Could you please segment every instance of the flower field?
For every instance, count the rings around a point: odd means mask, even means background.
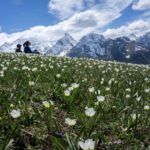
[[[63,58],[35,55],[1,53],[0,56],[0,150],[85,150],[150,150],[150,68],[149,66],[118,63],[114,62],[110,62],[98,61],[90,59],[77,59]]]

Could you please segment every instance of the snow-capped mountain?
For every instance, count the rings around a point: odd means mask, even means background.
[[[134,34],[130,34],[129,37],[129,39],[133,41],[137,41],[138,37]]]
[[[112,40],[112,45],[110,50],[111,52],[112,59],[119,61],[129,61],[134,54],[138,53],[138,51],[144,51],[148,50],[144,47],[140,45],[140,44],[133,40],[129,40],[131,39],[127,37],[122,36],[124,37],[119,37],[115,39]]]
[[[72,38],[73,37],[68,34],[66,32],[65,35],[54,44],[47,52],[47,54],[52,55],[63,56],[67,55],[71,48],[72,49],[76,43],[76,40]]]
[[[107,53],[107,50],[106,49],[108,40],[103,36],[98,34],[92,33],[91,33],[87,35],[82,38],[81,39],[71,50],[68,55],[72,57],[90,57],[95,58],[106,57]]]
[[[83,37],[70,51],[68,55],[68,56],[73,57],[84,57],[100,59],[109,60],[114,60],[124,62],[145,63],[149,63],[150,59],[149,55],[150,51],[147,48],[136,41],[124,36],[113,39],[107,39],[103,36],[98,34],[91,33]],[[138,59],[135,58],[137,57]]]
[[[34,38],[27,39],[23,38],[20,38],[11,42],[4,43],[3,45],[0,45],[0,51],[9,52],[14,52],[17,44],[22,44],[26,41],[28,40],[32,42],[31,49],[33,50],[37,50],[41,53],[49,55],[63,56],[78,57],[84,57],[100,59],[109,60],[114,60],[124,62],[145,63],[145,64],[149,63],[150,65],[150,32],[147,33],[141,37],[137,38],[136,35],[131,34],[129,37],[122,36],[114,39],[110,39],[106,38],[102,35],[91,33],[82,37],[77,43],[73,38],[73,37],[66,33],[62,38],[55,42],[54,41],[37,39],[36,37]]]
[[[147,33],[139,38],[138,37],[138,42],[143,45],[150,49],[150,32]]]
[[[66,33],[62,38],[55,42],[38,39],[36,37],[34,38],[24,39],[26,38],[21,38],[14,41],[5,43],[1,45],[0,46],[0,52],[15,52],[16,46],[18,44],[22,44],[22,46],[24,42],[28,40],[31,42],[31,49],[34,50],[36,49],[37,50],[41,53],[43,54],[56,55],[62,56],[67,55],[68,51],[74,46],[76,42],[70,35]]]

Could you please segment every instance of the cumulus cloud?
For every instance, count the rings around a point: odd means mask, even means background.
[[[4,43],[8,38],[6,33],[0,33],[0,45],[4,44]]]
[[[150,11],[148,11],[144,13],[143,16],[146,17],[150,17]]]
[[[71,13],[73,13],[73,15],[67,19],[61,21],[55,25],[45,26],[38,26],[30,28],[30,29],[23,32],[19,32],[11,34],[7,34],[3,33],[0,34],[0,39],[2,39],[1,43],[8,42],[12,42],[16,40],[16,39],[23,38],[31,39],[33,38],[41,41],[55,41],[62,37],[65,32],[66,34],[66,32],[70,34],[78,40],[83,36],[91,32],[94,32],[100,29],[122,15],[121,12],[127,7],[131,4],[132,0],[106,0],[102,2],[101,0],[97,3],[95,3],[95,0],[89,0],[83,8],[83,2],[85,3],[85,0],[80,0],[75,2],[79,4],[76,4],[70,0],[68,1],[71,1],[67,3],[68,0],[61,0],[62,3],[67,5],[70,7]],[[61,13],[64,13],[63,16],[66,12],[66,10],[62,8]],[[90,8],[86,10],[84,7],[89,7],[91,7]],[[60,0],[56,0],[57,3]],[[52,2],[53,0],[49,1]],[[58,8],[58,3],[57,6]],[[71,11],[74,10],[73,12]]]
[[[104,0],[106,1],[98,0],[80,0],[76,1],[72,0],[50,0],[49,2],[48,9],[49,7],[49,12],[56,14],[57,17],[61,19],[65,19],[69,17],[70,17],[76,13],[87,10],[91,9],[96,8],[100,10],[102,9],[104,10],[109,9],[107,10],[112,9],[115,11],[119,11],[125,8],[130,5],[133,1],[134,0]]]
[[[77,39],[86,34],[92,32],[101,27],[109,23],[117,17],[118,17],[121,15],[117,13],[110,13],[111,9],[108,14],[108,12],[106,12],[103,14],[104,11],[101,12],[93,10],[90,10],[88,11],[76,14],[67,20],[62,21],[59,23],[55,25],[51,26],[38,26],[30,28],[30,29],[23,32],[14,33],[6,36],[3,41],[8,42],[12,42],[19,38],[33,38],[41,40],[49,40],[54,41],[61,37],[65,32],[69,33],[75,37]],[[0,33],[0,37],[4,37],[4,35]]]
[[[105,9],[110,8],[115,10],[113,11],[118,11],[123,10],[131,4],[134,0],[106,0],[102,2],[102,0],[97,0],[99,3],[99,7],[100,9],[107,8]]]
[[[132,8],[135,10],[143,10],[150,9],[150,0],[139,0],[133,4]]]
[[[56,13],[57,16],[61,19],[65,19],[73,15],[74,13],[83,11],[84,10],[89,8],[90,7],[94,6],[95,2],[95,0],[76,0],[78,1],[70,0],[50,0],[48,7],[49,8],[49,12]]]
[[[108,37],[115,37],[124,36],[128,36],[132,34],[134,34],[138,36],[140,36],[149,31],[150,31],[149,25],[150,23],[150,21],[145,21],[141,19],[142,20],[137,20],[129,23],[126,25],[124,25],[118,28],[114,29],[107,29],[103,34]]]

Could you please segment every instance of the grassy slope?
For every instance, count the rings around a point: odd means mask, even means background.
[[[0,54],[0,149],[8,148],[9,149],[52,149],[60,150],[73,149],[79,150],[78,141],[82,139],[92,139],[96,142],[95,149],[146,149],[150,144],[150,117],[149,119],[150,110],[145,110],[144,106],[150,106],[150,68],[147,66],[141,66],[111,62],[107,62],[81,59],[74,59],[50,57],[38,56],[33,56],[18,54]],[[85,107],[93,107],[96,113],[92,118],[85,115]],[[9,113],[14,109],[19,109],[21,113],[20,117],[14,120]],[[64,122],[67,117],[77,120],[76,126],[70,127]],[[55,104],[49,108],[45,108],[42,103],[44,101],[51,101]],[[102,96],[106,99],[103,102],[97,103],[97,96]],[[67,89],[71,90],[70,96],[65,96],[64,91]],[[79,83],[79,88],[71,88],[73,83]],[[90,92],[88,88],[94,88],[94,92]],[[30,81],[35,84],[30,85]],[[136,119],[133,118],[136,113]]]

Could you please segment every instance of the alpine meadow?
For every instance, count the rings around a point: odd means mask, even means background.
[[[150,0],[0,0],[0,104],[0,150],[150,150]]]
[[[37,150],[93,150],[114,149],[145,150],[149,150],[150,146],[150,79],[150,67],[146,65],[125,64],[116,62],[100,61],[92,59],[78,58],[53,57],[49,56],[7,53],[1,53],[0,56],[0,137],[0,149],[11,150],[20,150],[24,149]]]

